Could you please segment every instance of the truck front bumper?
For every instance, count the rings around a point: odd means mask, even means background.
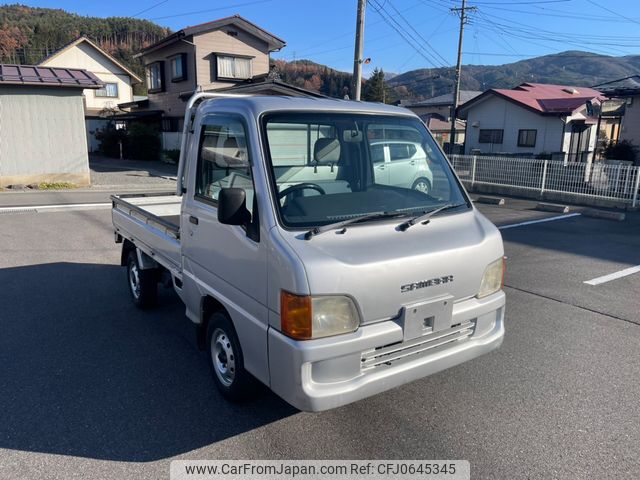
[[[356,332],[317,340],[297,341],[285,336],[273,328],[269,328],[269,365],[272,390],[295,407],[304,411],[321,411],[341,406],[368,397],[470,360],[499,347],[504,337],[504,314],[505,296],[502,291],[483,299],[472,298],[454,304],[451,329],[438,331],[403,343],[403,332],[401,326],[392,320],[361,326]]]

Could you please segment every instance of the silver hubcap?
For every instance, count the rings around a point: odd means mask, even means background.
[[[414,187],[415,190],[425,193],[427,193],[429,192],[429,188],[428,184],[424,181],[418,181]]]
[[[135,262],[132,262],[129,268],[129,280],[131,291],[134,297],[138,299],[140,295],[140,284],[139,271],[137,266]]]
[[[213,334],[213,340],[211,344],[211,352],[214,368],[216,375],[222,384],[228,387],[233,383],[235,376],[236,369],[235,362],[235,356],[231,342],[226,333],[217,327]]]

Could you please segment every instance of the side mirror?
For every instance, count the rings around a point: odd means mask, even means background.
[[[219,192],[218,201],[218,220],[221,224],[234,225],[247,225],[250,220],[250,213],[246,207],[246,194],[244,189],[238,188],[224,188]]]

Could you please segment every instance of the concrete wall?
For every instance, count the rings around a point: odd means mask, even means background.
[[[90,181],[85,123],[81,90],[73,88],[17,86],[0,86],[0,187],[15,184],[26,184],[44,182],[69,182],[79,185],[88,185]]]
[[[502,98],[492,96],[472,107],[468,112],[465,149],[465,153],[470,154],[473,149],[477,149],[484,153],[507,153],[536,154],[544,152],[558,152],[562,150],[563,142],[563,123],[560,118],[539,115]],[[479,143],[479,134],[481,129],[504,129],[503,144]],[[536,143],[535,147],[518,147],[518,133],[519,129],[537,129]]]
[[[116,108],[117,104],[133,101],[131,77],[122,69],[86,42],[82,42],[41,64],[45,66],[69,68],[80,68],[94,73],[98,78],[106,83],[118,83],[118,97],[96,97],[95,90],[87,89],[83,91],[87,108],[100,110],[107,107]]]

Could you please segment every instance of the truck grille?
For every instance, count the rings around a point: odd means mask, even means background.
[[[361,370],[364,371],[379,367],[389,366],[396,362],[418,355],[423,355],[449,347],[452,343],[462,341],[469,337],[474,333],[475,325],[475,320],[468,321],[454,325],[449,329],[427,334],[417,338],[410,340],[376,348],[363,352],[361,358]]]

